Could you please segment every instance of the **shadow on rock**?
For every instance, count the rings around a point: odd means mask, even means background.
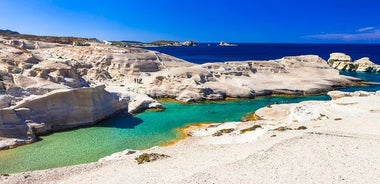
[[[132,129],[136,126],[144,122],[143,121],[143,120],[139,118],[134,117],[130,115],[127,115],[119,114],[101,121],[97,124],[94,126],[100,127],[104,127],[128,129]]]

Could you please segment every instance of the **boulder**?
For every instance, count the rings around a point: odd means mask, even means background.
[[[346,71],[350,71],[354,69],[353,63],[352,62],[351,57],[343,53],[332,53],[331,52],[330,57],[328,60],[328,64],[332,67],[336,69]]]
[[[133,93],[130,92],[130,100],[128,104],[128,113],[133,114],[139,113],[147,109],[149,109],[154,108],[159,109],[163,108],[161,104],[156,100],[155,100],[148,96],[143,94]]]

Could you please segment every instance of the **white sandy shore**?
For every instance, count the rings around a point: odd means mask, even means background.
[[[257,114],[267,119],[241,123],[229,123],[210,128],[197,130],[192,132],[193,136],[174,145],[166,147],[158,147],[130,154],[127,151],[115,154],[96,163],[86,164],[75,166],[0,176],[0,183],[380,183],[380,95],[371,95],[364,97],[345,97],[326,102],[305,102],[289,105],[274,105],[270,108],[261,108]],[[171,157],[153,162],[138,165],[134,158],[143,153],[157,153],[169,155]],[[220,128],[235,128],[236,130],[231,133],[216,137],[210,135]],[[285,126],[295,128],[306,125],[306,130],[273,131],[274,127]],[[255,124],[260,124],[264,127],[251,132],[240,134],[240,129],[249,127]]]

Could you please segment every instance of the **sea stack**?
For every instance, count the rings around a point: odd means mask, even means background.
[[[328,62],[329,65],[334,68],[343,71],[347,71],[366,72],[380,72],[380,66],[372,62],[368,57],[364,57],[360,59],[353,62],[350,56],[345,54],[346,53],[331,53]]]

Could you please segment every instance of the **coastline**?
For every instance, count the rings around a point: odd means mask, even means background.
[[[166,113],[162,112],[147,111],[144,113],[138,114],[132,118],[127,118],[126,120],[116,119],[107,120],[106,125],[97,125],[86,128],[77,128],[76,131],[64,131],[56,135],[45,137],[48,142],[42,141],[29,146],[9,151],[16,153],[18,157],[8,159],[7,164],[18,162],[21,167],[17,166],[12,166],[8,167],[9,173],[25,171],[25,167],[21,166],[25,164],[32,166],[30,170],[41,169],[65,166],[69,162],[63,162],[59,165],[59,158],[63,158],[76,161],[70,165],[93,162],[103,157],[107,156],[125,149],[145,149],[154,146],[161,145],[165,142],[158,141],[154,141],[163,139],[166,141],[172,140],[177,141],[174,136],[173,132],[178,125],[176,122],[187,122],[183,126],[195,122],[216,122],[220,123],[228,121],[239,121],[244,114],[251,112],[258,107],[264,107],[267,103],[272,104],[276,101],[282,103],[297,102],[305,99],[305,97],[291,97],[287,98],[269,97],[257,98],[259,99],[230,101],[219,101],[208,103],[202,103],[188,104],[180,103],[181,105],[175,103],[163,104],[164,107],[168,107]],[[109,153],[99,157],[95,154],[91,154],[82,159],[81,163],[79,159],[84,151],[89,150],[86,146],[94,144],[93,140],[97,140],[97,144],[90,147],[91,152],[98,153],[94,151]],[[128,126],[129,122],[133,125],[135,121],[139,122],[141,118],[145,122],[143,126],[138,126],[132,129]],[[36,163],[32,160],[38,159],[42,159],[46,156],[45,162]],[[121,148],[112,152],[113,149],[103,149],[108,146]],[[57,150],[62,150],[58,152],[48,150],[53,146],[57,146]],[[155,127],[153,132],[155,136],[151,137],[149,127]],[[76,141],[75,146],[66,145],[66,142]],[[165,127],[169,133],[162,134],[161,127]],[[206,116],[209,118],[194,118],[188,119],[189,113],[191,117]],[[97,129],[100,127],[113,127],[111,135],[108,128]],[[324,100],[326,98],[311,98],[307,97],[306,99]],[[240,112],[232,113],[236,108],[240,108]],[[16,159],[25,154],[26,159]],[[144,136],[150,137],[150,141],[145,141]],[[177,125],[171,128],[167,127],[168,124]],[[137,148],[139,144],[148,146],[142,146],[145,148]],[[52,167],[43,163],[50,163],[55,165]],[[164,121],[160,121],[161,116],[166,117]],[[125,136],[114,137],[113,134],[119,135],[121,134]],[[77,151],[77,148],[83,147],[83,151]],[[2,168],[6,171],[7,166],[3,164]],[[123,146],[119,143],[129,142]],[[61,145],[65,145],[64,149],[60,149]],[[104,143],[103,140],[113,139]],[[122,131],[126,125],[127,131]],[[127,133],[129,128],[133,132]],[[141,134],[141,136],[134,136],[134,134]],[[76,140],[70,137],[74,137],[80,140]],[[170,140],[164,137],[171,137]],[[188,112],[188,108],[193,109]],[[120,122],[114,124],[110,122]],[[32,151],[37,148],[39,150]],[[34,153],[40,153],[43,155],[37,154]]]
[[[198,129],[205,128],[206,128],[215,124],[219,124],[220,123],[215,123],[209,122],[211,123],[195,123],[188,125],[184,127],[178,128],[175,131],[181,135],[177,138],[173,140],[166,142],[162,145],[160,145],[164,147],[168,146],[171,146],[178,143],[179,142],[188,138],[191,137],[189,134],[191,132]]]
[[[0,63],[11,70],[7,73],[11,76],[3,81],[5,95],[3,95],[2,108],[3,122],[0,123],[4,135],[10,137],[25,137],[29,140],[45,132],[81,126],[94,123],[117,112],[135,114],[148,109],[156,110],[162,109],[162,105],[156,100],[162,97],[169,97],[182,103],[197,102],[210,102],[235,99],[248,99],[269,96],[275,97],[304,96],[319,94],[345,86],[366,84],[361,79],[339,75],[339,71],[330,67],[325,60],[315,55],[290,56],[268,61],[250,61],[194,64],[168,55],[136,48],[122,48],[94,43],[83,46],[74,46],[40,43],[41,48],[32,47],[35,42],[24,40],[21,48],[14,44],[20,43],[5,39],[0,47],[5,50],[5,54],[22,56],[13,58],[7,63]],[[177,129],[181,138],[165,143],[174,147],[190,140],[197,139],[205,141],[206,145],[215,143],[219,144],[251,142],[259,137],[247,137],[251,132],[241,136],[245,138],[240,140],[237,130],[248,129],[257,122],[248,121],[244,123],[227,123],[208,128],[209,130],[225,129],[214,136],[201,125],[190,125],[181,129]],[[264,134],[277,124],[273,122],[256,130]],[[231,132],[235,137],[220,141],[218,137]],[[72,121],[62,120],[62,117],[70,117]],[[66,104],[72,101],[76,102],[75,106]],[[71,111],[73,107],[84,111]],[[76,112],[79,114],[67,114],[67,112]],[[82,99],[86,96],[84,101],[72,99]],[[211,139],[204,140],[208,135]],[[88,105],[84,109],[83,104]],[[192,138],[188,139],[190,133]]]
[[[204,181],[219,183],[225,182],[234,183],[248,183],[254,179],[257,183],[278,182],[290,183],[294,182],[301,183],[312,180],[316,182],[334,182],[338,183],[351,182],[378,183],[380,179],[374,172],[380,166],[379,148],[375,146],[380,142],[380,126],[377,122],[380,110],[377,105],[380,100],[380,92],[368,93],[330,93],[335,100],[316,102],[318,101],[309,101],[293,104],[274,105],[270,108],[264,107],[256,112],[264,119],[255,122],[231,123],[222,124],[208,129],[207,134],[204,128],[193,130],[192,136],[171,146],[159,147],[133,152],[127,151],[115,154],[106,159],[93,163],[67,167],[13,174],[9,176],[0,176],[0,181],[11,183],[30,182],[101,183],[106,181],[109,183],[128,182],[151,183],[149,182],[172,183],[184,182],[189,183],[196,183]],[[134,159],[138,154],[151,152],[165,154],[171,157],[149,163],[138,165]],[[242,129],[256,124],[263,124],[263,128],[243,134],[237,132]],[[215,131],[226,128],[234,128],[234,132],[215,137],[211,136]],[[293,130],[277,130],[277,128],[285,126]],[[306,126],[306,130],[295,130],[301,126]],[[359,121],[365,117],[366,121]]]

